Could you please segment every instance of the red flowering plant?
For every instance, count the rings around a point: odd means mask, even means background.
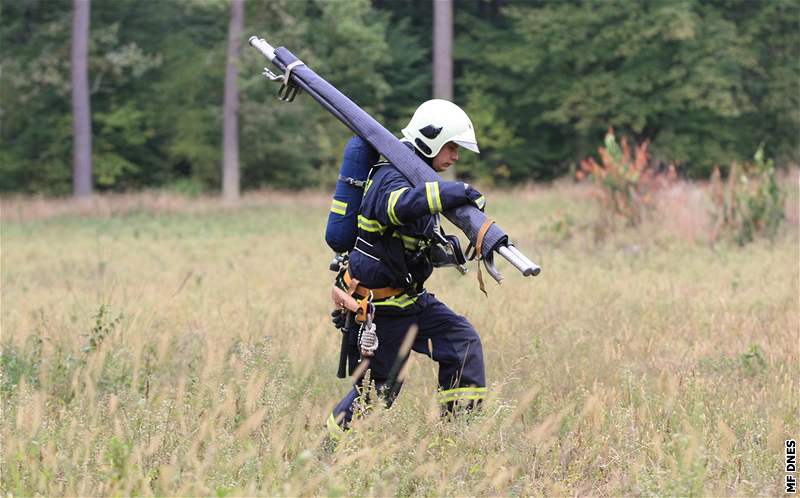
[[[634,226],[641,223],[646,209],[652,208],[654,201],[653,196],[655,192],[676,181],[677,175],[674,165],[670,164],[665,171],[661,171],[651,163],[648,151],[649,141],[630,146],[626,137],[622,136],[621,143],[617,142],[613,128],[610,128],[605,136],[604,147],[597,148],[602,164],[598,163],[593,156],[582,160],[575,177],[580,181],[591,177],[598,189],[598,197],[600,201],[605,224],[610,225],[616,219],[623,219],[628,226]]]

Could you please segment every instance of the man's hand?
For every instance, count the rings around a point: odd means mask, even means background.
[[[486,203],[485,197],[478,190],[466,183],[464,183],[465,190],[465,194],[469,202],[481,211],[484,211]]]
[[[344,331],[346,326],[347,316],[346,317],[347,311],[340,308],[338,308],[331,313],[332,321],[333,325],[338,329]]]

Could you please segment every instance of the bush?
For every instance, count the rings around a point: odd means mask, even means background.
[[[723,185],[721,172],[717,166],[714,170],[711,179],[711,194],[714,208],[712,214],[714,224],[709,237],[712,244],[726,234],[734,238],[739,245],[743,246],[759,237],[774,239],[784,218],[783,206],[785,195],[778,183],[772,159],[765,159],[764,148],[761,143],[754,156],[754,162],[743,167],[741,173],[736,163],[731,164],[727,185]]]
[[[25,351],[21,351],[8,341],[3,345],[3,349],[0,352],[0,393],[5,397],[10,396],[16,389],[22,380],[25,380],[28,385],[38,386],[38,380],[41,363],[41,340],[36,343],[34,350],[30,355],[26,355]]]
[[[602,165],[592,157],[582,160],[576,176],[579,181],[591,176],[598,189],[598,195],[602,208],[602,223],[606,226],[613,226],[617,220],[623,220],[628,227],[640,224],[647,209],[653,207],[653,193],[673,182],[677,176],[675,167],[671,164],[664,172],[650,162],[648,151],[649,141],[630,147],[625,136],[618,145],[613,129],[611,127],[605,137],[605,146],[598,149]]]

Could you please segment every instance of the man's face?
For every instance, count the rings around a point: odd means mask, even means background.
[[[439,152],[432,160],[432,167],[437,173],[441,173],[457,162],[459,158],[459,145],[453,142],[448,142],[441,148]]]

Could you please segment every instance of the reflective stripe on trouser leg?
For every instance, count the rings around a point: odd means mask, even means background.
[[[396,317],[387,320],[383,317],[384,309],[408,310],[413,307],[416,297],[401,295],[375,304],[377,309],[376,318],[377,332],[379,339],[379,346],[374,355],[370,360],[369,372],[379,394],[388,406],[394,401],[402,386],[402,382],[389,378],[398,357],[398,352],[405,335],[409,328],[416,320],[414,315]],[[354,416],[356,402],[359,398],[362,378],[354,379],[354,385],[336,406],[328,420],[328,429],[334,433],[338,433],[337,428],[341,431],[347,430]]]
[[[422,304],[426,307],[419,317],[419,331],[414,349],[430,356],[439,364],[439,386],[442,391],[473,386],[481,388],[486,386],[483,352],[479,335],[466,318],[455,313],[433,296],[428,296]]]
[[[487,387],[461,387],[441,391],[438,396],[439,403],[443,404],[447,404],[451,403],[455,404],[461,401],[466,401],[468,405],[475,404],[486,397]]]
[[[482,345],[478,333],[465,317],[455,313],[431,295],[425,301],[425,310],[420,315],[420,328],[414,350],[430,355],[439,365],[439,389],[438,401],[450,412],[458,405],[468,408],[478,405],[487,393]]]
[[[326,427],[331,438],[338,441],[344,433],[344,429],[339,426],[333,413],[331,413],[328,418],[326,423]]]
[[[354,386],[342,399],[333,410],[328,419],[326,425],[329,433],[332,438],[337,439],[342,435],[344,431],[349,425],[352,419],[353,413],[353,406],[359,394]]]
[[[356,402],[359,400],[360,392],[360,387],[354,386],[342,399],[334,409],[327,420],[326,424],[328,431],[332,438],[337,439],[348,429],[354,415]],[[385,403],[387,408],[391,406],[402,386],[402,382],[394,382],[392,386],[388,386],[382,382],[376,382],[375,387],[380,397]],[[372,401],[366,395],[360,398],[362,403],[368,404]]]

